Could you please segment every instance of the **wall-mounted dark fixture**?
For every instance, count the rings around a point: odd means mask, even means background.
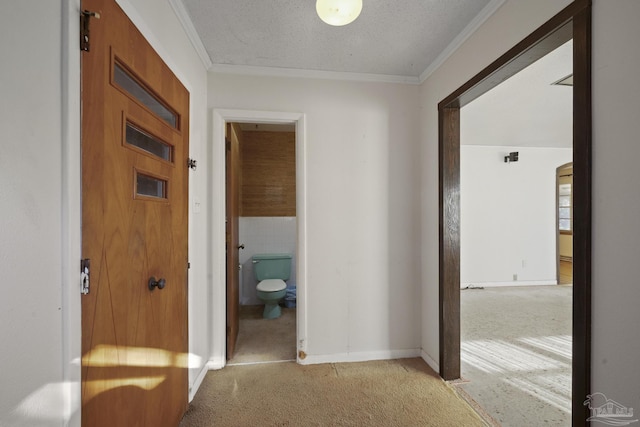
[[[197,161],[193,159],[189,158],[187,161],[187,166],[191,169],[195,171],[197,166]]]
[[[513,162],[517,162],[518,160],[519,153],[517,152],[510,152],[509,155],[508,155],[504,157],[504,162],[506,163]]]

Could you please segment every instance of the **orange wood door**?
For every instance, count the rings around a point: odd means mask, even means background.
[[[239,172],[240,164],[239,135],[241,131],[237,125],[227,124],[226,153],[225,163],[226,167],[226,254],[227,274],[226,278],[227,302],[227,359],[231,359],[234,355],[239,329],[239,241],[239,187]]]
[[[83,0],[82,9],[101,13],[100,19],[91,19],[90,50],[82,54],[82,257],[91,259],[90,292],[82,297],[82,423],[85,427],[108,426],[177,426],[188,404],[187,253],[188,245],[188,157],[189,94],[113,0]],[[153,276],[156,284],[151,290],[148,283]]]

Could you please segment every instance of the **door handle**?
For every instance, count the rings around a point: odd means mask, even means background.
[[[153,276],[149,279],[148,284],[149,290],[152,291],[157,287],[157,288],[162,290],[165,286],[166,285],[166,281],[164,278],[160,278],[160,279],[156,281],[155,277]]]
[[[245,245],[243,244],[239,245],[237,248],[238,250],[243,249],[245,249]]]

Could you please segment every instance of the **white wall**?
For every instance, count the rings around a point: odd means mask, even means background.
[[[292,285],[296,283],[296,257],[297,247],[296,243],[297,231],[297,224],[296,217],[239,217],[239,243],[245,245],[244,249],[239,251],[239,261],[242,266],[240,288],[240,305],[257,305],[264,304],[257,298],[257,281],[254,274],[252,256],[257,254],[274,253],[284,253],[292,255],[291,275],[286,285]]]
[[[640,179],[640,169],[634,165],[640,154],[637,136],[640,132],[640,91],[637,74],[640,63],[640,52],[636,47],[640,34],[637,21],[640,16],[640,3],[635,0],[594,0],[593,13],[593,167],[593,234],[592,297],[593,307],[592,330],[592,390],[600,392],[628,407],[640,408],[640,372],[637,368],[640,346],[636,325],[640,323],[638,272],[636,254],[640,252],[640,228],[637,222],[640,200],[636,187]],[[423,258],[422,341],[426,358],[438,360],[438,256],[437,103],[567,5],[569,1],[546,1],[509,0],[452,56],[422,86],[421,96],[422,144],[422,216],[424,220],[422,239]]]
[[[0,305],[3,320],[0,324],[0,336],[4,349],[0,354],[0,425],[80,425],[80,296],[79,292],[80,226],[80,101],[79,0],[31,0],[22,2],[3,2],[0,8],[0,52],[8,65],[0,70],[0,133],[2,137],[2,155],[0,159],[0,207],[2,222],[0,230],[0,269],[4,290]],[[209,354],[207,241],[205,231],[209,222],[206,200],[207,188],[207,147],[206,72],[167,1],[137,0],[120,0],[121,5],[159,53],[191,92],[191,154],[199,160],[200,172],[191,174],[190,201],[203,200],[199,215],[192,213],[190,220],[190,245],[192,268],[190,275],[190,349],[194,366],[190,373],[190,384],[195,382]],[[28,17],[30,31],[24,31],[24,17]]]
[[[637,214],[640,210],[640,194],[637,189],[640,173],[637,163],[640,158],[640,146],[637,139],[640,134],[640,85],[637,71],[640,67],[640,51],[637,47],[640,31],[637,23],[640,18],[640,3],[636,0],[595,0],[593,22],[593,241],[592,293],[593,309],[592,344],[593,390],[605,393],[607,397],[635,410],[636,415],[640,405],[640,370],[637,365],[640,358],[640,337],[637,326],[640,322],[640,286],[638,286],[640,271],[637,255],[640,251],[640,227]]]
[[[461,119],[460,130],[462,138],[465,134],[473,136],[462,141],[463,145],[484,145],[488,146],[509,145],[546,148],[551,147],[571,148],[573,137],[573,89],[569,86],[551,84],[571,74],[573,70],[573,40],[569,40],[561,46],[536,61],[463,107],[460,112],[465,116]]]
[[[326,80],[209,74],[209,107],[216,108],[291,112],[305,113],[306,133],[306,189],[306,277],[307,317],[306,344],[307,362],[334,360],[358,360],[368,358],[415,354],[420,345],[418,300],[419,296],[418,242],[415,230],[419,228],[417,165],[417,87],[408,85],[348,82]],[[221,217],[213,220],[219,224],[225,220]],[[302,284],[298,278],[299,295]]]
[[[460,157],[461,164],[460,181],[461,213],[461,285],[478,284],[485,286],[498,285],[556,284],[556,221],[555,204],[556,168],[571,161],[573,151],[569,148],[545,148],[462,145]],[[519,152],[519,162],[505,163],[503,158],[513,151]],[[464,107],[461,114],[461,121],[466,120]],[[466,138],[463,133],[461,139],[463,144]],[[518,280],[512,279],[515,273]]]
[[[66,238],[62,229],[64,203],[60,196],[64,180],[62,166],[63,162],[62,71],[62,10],[60,1],[3,2],[0,6],[0,52],[4,65],[0,69],[0,129],[2,151],[0,157],[0,274],[3,292],[0,302],[2,317],[0,324],[0,425],[60,426],[64,415],[64,370],[62,333],[63,329],[63,245]],[[20,17],[31,17],[30,31],[24,31],[24,22]]]

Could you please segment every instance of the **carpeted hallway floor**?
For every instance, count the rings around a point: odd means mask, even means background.
[[[268,320],[262,318],[262,306],[242,306],[240,312],[240,328],[235,354],[224,369],[208,373],[182,422],[180,427],[240,426],[484,426],[483,422],[464,400],[420,359],[405,359],[399,360],[311,365],[303,366],[295,363],[296,351],[296,309],[284,308],[281,318]]]
[[[396,426],[400,427],[421,426],[484,426],[485,424],[464,400],[457,396],[453,388],[439,378],[421,358],[353,363],[320,364],[303,366],[293,362],[232,366],[208,373],[181,423],[180,427],[238,426]]]
[[[420,359],[369,362],[350,364],[298,365],[294,362],[280,363],[260,363],[296,359],[295,309],[283,309],[283,317],[273,320],[261,319],[261,307],[242,307],[240,332],[235,356],[224,370],[209,372],[180,427],[219,426],[363,426],[479,426],[489,424],[507,426],[570,426],[571,340],[571,286],[539,286],[533,287],[470,289],[461,292],[462,380],[453,387],[446,384]],[[459,396],[469,400],[489,421],[481,420]]]

